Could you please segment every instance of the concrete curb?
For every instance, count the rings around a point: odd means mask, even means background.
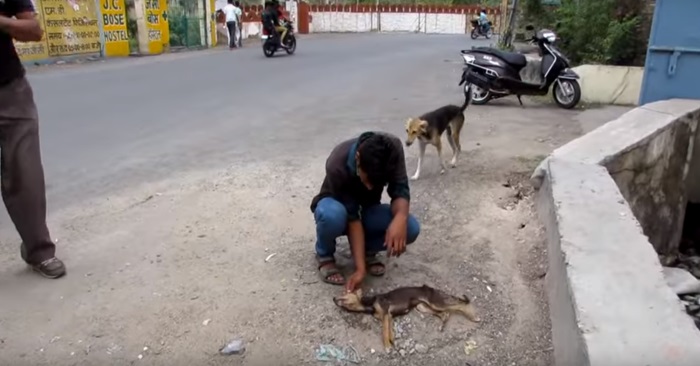
[[[640,107],[556,150],[537,168],[532,178],[534,186],[538,189],[537,210],[547,231],[549,266],[546,280],[556,365],[685,366],[698,365],[700,358],[700,333],[674,293],[666,284],[656,252],[647,236],[663,240],[655,246],[667,248],[682,223],[683,210],[677,201],[685,203],[687,179],[700,113],[700,100],[669,100]]]

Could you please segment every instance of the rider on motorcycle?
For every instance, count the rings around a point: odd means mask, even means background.
[[[267,29],[270,34],[278,37],[278,41],[281,47],[285,47],[283,43],[283,40],[287,32],[287,27],[280,25],[281,14],[283,19],[285,18],[280,10],[280,6],[278,2],[273,0],[274,1],[265,1],[265,8],[261,15],[262,16],[263,26]]]
[[[485,34],[488,32],[489,28],[489,22],[485,7],[480,10],[478,21],[481,28],[481,33]]]

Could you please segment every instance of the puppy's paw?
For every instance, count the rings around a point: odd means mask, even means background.
[[[452,168],[456,168],[456,163],[457,162],[453,161],[451,162],[450,163],[450,167]]]
[[[440,172],[441,175],[444,175],[446,172],[445,168],[442,168]]]
[[[419,176],[420,175],[414,175],[410,177],[410,181],[411,180],[413,181],[418,180]]]

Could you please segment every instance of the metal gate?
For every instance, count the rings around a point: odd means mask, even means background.
[[[208,0],[168,0],[168,11],[170,39],[169,41],[171,49],[186,48],[205,48],[212,34],[209,31],[209,20],[206,16],[207,6]]]
[[[655,101],[676,98],[700,99],[700,34],[700,29],[697,18],[700,13],[700,0],[656,0],[642,85],[639,104],[641,105]]]

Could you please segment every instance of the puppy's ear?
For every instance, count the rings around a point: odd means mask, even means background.
[[[470,304],[471,301],[470,300],[467,296],[468,295],[463,295],[462,298],[463,302],[467,304]]]
[[[355,293],[355,294],[358,298],[362,298],[363,294],[362,290],[363,289],[360,288],[356,289],[354,293]]]
[[[428,125],[428,122],[424,120],[421,120],[419,125],[423,130],[427,129]]]

